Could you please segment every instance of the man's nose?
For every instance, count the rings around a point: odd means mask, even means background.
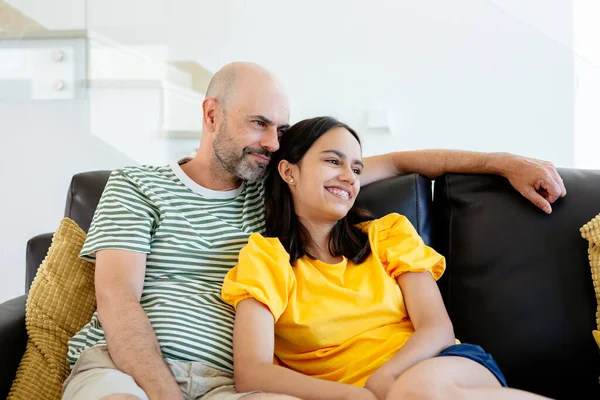
[[[265,148],[270,152],[276,152],[279,148],[279,141],[278,132],[276,127],[271,127],[265,131],[261,139],[260,143],[261,147]]]

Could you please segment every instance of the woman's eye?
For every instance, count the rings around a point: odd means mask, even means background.
[[[360,175],[362,171],[359,169],[353,169],[353,171],[355,174]]]
[[[335,159],[331,159],[329,160],[326,161],[335,165],[339,165],[339,161]]]

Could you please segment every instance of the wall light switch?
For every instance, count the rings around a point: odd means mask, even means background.
[[[388,110],[376,109],[368,111],[367,120],[367,126],[368,130],[380,133],[391,134],[393,130],[393,114]]]

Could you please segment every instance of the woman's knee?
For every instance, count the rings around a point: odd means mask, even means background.
[[[394,399],[418,399],[433,400],[453,398],[452,394],[456,388],[453,384],[451,380],[446,379],[446,377],[435,372],[435,364],[425,360],[406,371],[396,380],[387,398],[391,400]]]

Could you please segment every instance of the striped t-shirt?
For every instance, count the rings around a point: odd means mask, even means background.
[[[233,372],[232,340],[234,309],[222,301],[221,294],[222,283],[227,272],[237,264],[239,251],[246,244],[250,233],[264,231],[263,188],[262,183],[246,183],[234,191],[213,191],[196,184],[184,173],[178,162],[168,166],[134,166],[116,170],[111,175],[102,195],[80,255],[84,259],[94,262],[96,251],[104,249],[123,249],[147,254],[146,271],[141,303],[154,329],[164,357],[168,359],[200,362],[223,371]],[[106,343],[96,310],[91,321],[69,340],[67,359],[72,367],[84,349]]]

